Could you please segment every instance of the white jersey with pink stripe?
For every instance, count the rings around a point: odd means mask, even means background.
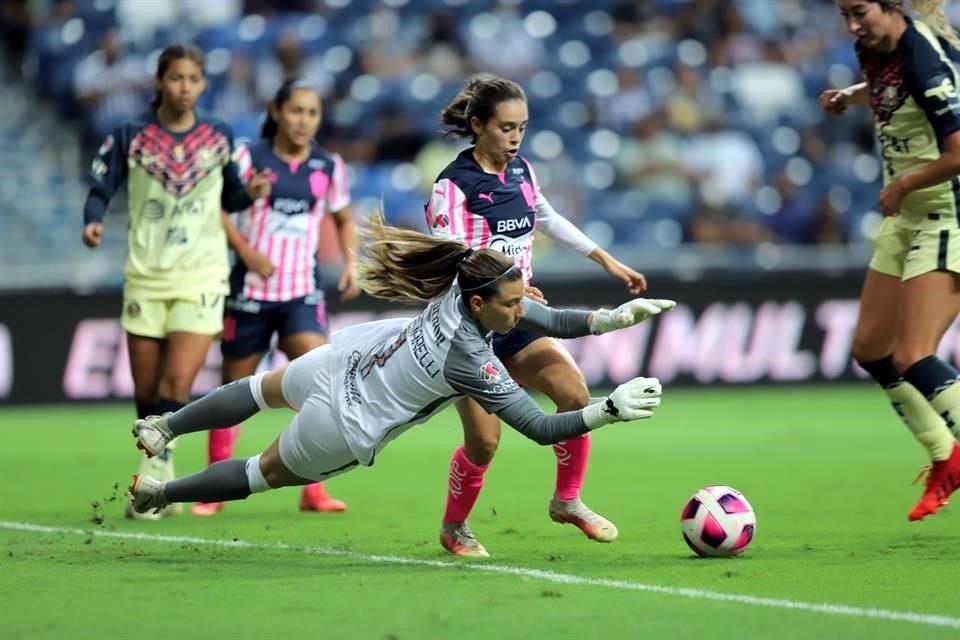
[[[458,240],[475,249],[492,248],[512,257],[528,282],[532,279],[533,235],[535,228],[580,253],[588,256],[597,246],[571,223],[555,211],[543,195],[532,167],[524,158],[518,156],[500,173],[488,173],[475,160],[472,147],[465,150],[439,175],[433,187],[430,199],[425,208],[427,225],[434,235]]]
[[[257,200],[250,208],[239,213],[237,228],[253,249],[267,257],[276,267],[274,274],[268,279],[248,270],[241,260],[236,262],[230,280],[232,297],[264,301],[286,301],[310,295],[319,288],[316,258],[319,243],[320,223],[324,215],[337,212],[348,206],[350,201],[345,165],[341,157],[314,146],[307,160],[301,163],[289,163],[278,158],[268,141],[259,141],[252,144],[238,146],[236,161],[244,182],[256,171],[271,170],[271,196]]]

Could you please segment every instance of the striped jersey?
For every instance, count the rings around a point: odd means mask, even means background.
[[[472,147],[462,152],[437,178],[425,209],[428,228],[434,235],[460,240],[474,249],[492,248],[512,257],[523,274],[525,282],[529,283],[532,277],[533,234],[536,228],[587,256],[596,248],[595,244],[552,208],[541,192],[532,165],[520,156],[515,157],[502,173],[487,173],[474,158]]]
[[[350,201],[348,184],[344,162],[338,154],[329,153],[314,145],[308,158],[303,163],[287,163],[275,154],[270,141],[263,140],[247,145],[239,145],[235,158],[244,182],[256,171],[271,170],[271,196],[256,201],[239,215],[237,222],[238,230],[253,249],[265,256],[277,267],[274,274],[266,279],[251,271],[239,260],[235,265],[230,276],[231,296],[263,301],[285,301],[309,295],[320,288],[316,256],[319,245],[320,222],[325,214],[337,212],[347,207]]]
[[[856,52],[869,88],[869,98],[884,168],[884,185],[889,184],[898,178],[935,160],[942,154],[946,137],[960,129],[960,80],[956,63],[949,57],[950,45],[935,35],[925,23],[908,19],[908,26],[893,52],[882,53],[857,45]],[[960,181],[955,177],[949,181],[910,193],[905,197],[900,214],[900,223],[909,228],[933,228],[958,224],[958,204],[960,200]]]

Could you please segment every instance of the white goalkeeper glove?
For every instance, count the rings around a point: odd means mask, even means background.
[[[589,405],[581,410],[586,426],[591,430],[610,423],[644,419],[652,417],[654,409],[660,405],[662,392],[662,386],[657,378],[640,378],[633,379],[619,386],[610,395],[596,403]]]
[[[590,322],[590,330],[592,334],[597,335],[639,324],[653,316],[672,309],[677,305],[674,300],[637,298],[612,310],[602,309],[593,312]]]

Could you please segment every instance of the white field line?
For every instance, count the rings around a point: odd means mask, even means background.
[[[523,567],[475,562],[448,561],[370,554],[324,547],[290,545],[282,542],[264,543],[157,534],[79,529],[0,520],[0,529],[49,534],[69,534],[150,542],[204,545],[227,548],[291,551],[313,555],[343,557],[370,563],[409,565],[448,569],[469,570],[516,576],[558,584],[594,586],[627,591],[637,591],[690,599],[732,603],[749,606],[791,610],[822,614],[902,622],[931,626],[960,629],[960,618],[952,616],[862,607],[725,593],[691,588],[674,587],[613,579],[593,578]]]

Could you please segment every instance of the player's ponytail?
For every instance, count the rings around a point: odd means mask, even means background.
[[[933,33],[947,42],[955,49],[960,50],[960,37],[951,25],[944,11],[945,0],[911,0],[912,8],[922,21],[928,25]]]
[[[497,291],[498,283],[522,279],[522,274],[509,257],[495,250],[485,249],[474,251],[462,242],[424,235],[415,231],[397,228],[386,224],[378,211],[370,218],[368,226],[360,230],[364,248],[358,264],[359,284],[362,290],[372,296],[389,300],[427,302],[440,296],[448,290],[456,278],[464,291],[488,299]]]
[[[447,128],[445,134],[475,140],[476,136],[471,127],[471,118],[476,117],[481,124],[485,124],[495,112],[498,104],[510,100],[527,100],[522,88],[515,82],[488,74],[477,74],[470,78],[467,84],[441,112],[441,121]]]
[[[161,53],[158,59],[157,68],[155,77],[158,82],[162,80],[168,68],[174,61],[185,58],[191,60],[199,66],[201,73],[205,74],[204,55],[200,49],[191,45],[179,44],[174,44],[165,48]],[[155,112],[162,102],[162,92],[157,88],[153,99],[150,104],[151,110]]]

